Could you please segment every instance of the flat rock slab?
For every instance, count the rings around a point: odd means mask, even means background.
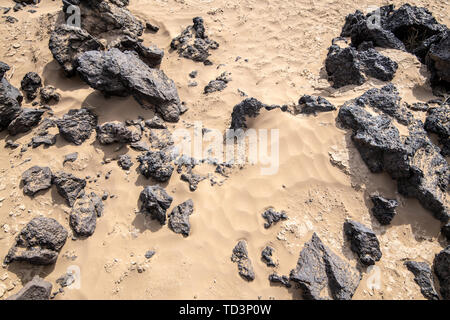
[[[52,183],[56,186],[58,192],[66,201],[69,206],[72,207],[79,195],[83,192],[86,185],[86,180],[74,176],[74,175],[60,171],[53,175]]]

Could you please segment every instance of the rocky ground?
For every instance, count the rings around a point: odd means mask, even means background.
[[[4,268],[0,272],[0,299],[450,299],[450,202],[449,198],[450,114],[450,26],[448,1],[375,2],[317,1],[130,0],[0,1],[2,43],[0,69],[0,252]],[[226,140],[226,129],[279,129],[279,143],[269,140],[270,150],[279,150],[279,166],[273,175],[261,175],[264,164],[237,163],[216,159],[209,153],[202,160],[174,153],[178,129],[205,137],[219,130],[219,138]],[[79,21],[73,14],[77,7],[80,11]]]

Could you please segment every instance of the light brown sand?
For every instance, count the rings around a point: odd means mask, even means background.
[[[3,149],[6,133],[1,133],[0,172],[0,238],[0,259],[5,256],[17,233],[33,217],[41,215],[55,218],[68,229],[68,207],[54,189],[41,193],[33,199],[23,195],[19,185],[21,173],[33,165],[46,165],[55,171],[62,168],[63,155],[77,151],[80,158],[74,163],[65,165],[64,170],[81,177],[103,174],[98,182],[89,184],[88,189],[101,193],[105,190],[117,197],[105,201],[105,214],[98,220],[95,235],[85,240],[67,241],[56,264],[50,267],[31,267],[22,265],[0,270],[0,285],[7,289],[3,298],[15,293],[35,274],[39,274],[58,288],[54,281],[73,265],[81,268],[81,289],[65,289],[56,299],[258,299],[300,299],[299,291],[271,285],[266,277],[273,271],[260,261],[260,252],[268,244],[275,248],[274,259],[279,261],[278,273],[286,275],[295,266],[299,252],[314,231],[337,253],[356,266],[356,258],[344,241],[342,226],[345,218],[352,218],[372,227],[379,237],[383,257],[378,263],[381,288],[372,290],[367,287],[377,272],[365,272],[354,299],[424,299],[403,263],[407,259],[431,262],[444,243],[438,242],[439,223],[415,201],[397,195],[395,184],[387,175],[370,173],[353,146],[348,133],[335,126],[336,111],[316,116],[295,116],[272,110],[250,122],[252,128],[280,128],[280,170],[275,176],[261,176],[258,166],[247,166],[241,170],[235,169],[222,186],[211,186],[208,181],[201,182],[196,192],[190,192],[187,184],[175,172],[165,189],[174,197],[172,207],[189,198],[193,199],[196,208],[191,218],[191,236],[184,238],[136,213],[139,193],[148,182],[133,169],[127,174],[114,162],[101,166],[102,160],[126,153],[135,158],[139,153],[127,148],[116,151],[115,147],[100,147],[95,141],[95,134],[80,147],[70,145],[60,138],[55,146],[28,151],[20,159],[18,150]],[[320,94],[337,105],[357,96],[372,87],[381,87],[384,83],[373,80],[351,90],[333,90],[324,77],[323,62],[332,38],[338,36],[346,15],[370,5],[385,5],[387,1],[298,0],[244,1],[209,0],[131,0],[130,11],[143,20],[150,20],[162,28],[157,34],[145,33],[145,44],[154,43],[166,52],[161,68],[176,82],[181,99],[187,103],[189,110],[176,127],[199,120],[207,127],[223,131],[229,126],[232,107],[243,99],[237,89],[268,104],[293,104],[304,94]],[[7,74],[16,88],[27,71],[37,71],[46,83],[57,87],[63,100],[53,107],[56,116],[61,116],[70,109],[89,105],[99,116],[99,122],[151,117],[154,112],[142,109],[132,98],[105,98],[76,78],[67,79],[60,72],[47,47],[51,24],[60,8],[59,1],[43,1],[34,15],[24,11],[12,14],[20,20],[15,24],[0,23],[2,60],[15,68]],[[213,66],[207,67],[168,52],[170,40],[189,24],[196,15],[204,17],[209,35],[220,43],[220,48],[212,53]],[[406,102],[426,101],[433,97],[426,82],[427,70],[412,55],[392,50],[381,50],[400,64],[394,81]],[[371,216],[369,194],[375,191],[399,200],[401,204],[391,226],[382,228]],[[239,277],[236,266],[230,259],[232,249],[239,239],[246,239],[257,278],[249,284]],[[441,23],[450,25],[448,0],[408,1],[429,9]],[[264,230],[261,214],[268,205],[287,212],[290,219]],[[233,80],[223,92],[203,95],[203,87],[223,71],[231,72]],[[330,151],[341,162],[348,165],[348,175],[330,162]],[[198,87],[188,88],[188,72],[198,70]],[[17,143],[27,143],[33,134],[18,135]],[[150,248],[158,253],[147,262],[144,254]],[[11,5],[12,1],[0,0],[0,6]],[[111,179],[105,180],[104,175],[111,170]],[[143,266],[146,270],[139,274],[137,266]],[[18,165],[29,156],[32,161]],[[402,1],[393,1],[398,7]]]

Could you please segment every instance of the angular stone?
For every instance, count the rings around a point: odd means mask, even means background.
[[[142,133],[140,129],[136,125],[134,130],[131,129],[124,124],[120,122],[109,122],[97,127],[97,139],[100,143],[105,145],[115,143],[130,143],[139,141],[141,139]]]
[[[23,97],[19,90],[11,85],[3,76],[10,68],[6,63],[0,62],[0,121],[0,131],[5,130],[12,121],[17,117],[21,110],[21,104],[23,100]]]
[[[194,209],[193,200],[189,199],[174,208],[169,216],[169,227],[173,232],[181,234],[186,237],[189,236],[191,227],[189,221],[189,216],[193,213]]]
[[[75,234],[82,237],[87,237],[91,236],[94,232],[96,227],[96,223],[97,217],[101,217],[103,210],[103,205],[101,199],[94,193],[92,193],[88,196],[84,196],[77,200],[74,205],[70,214],[69,221],[71,227]]]
[[[247,98],[233,108],[231,125],[230,128],[235,130],[240,129],[247,128],[246,121],[246,117],[250,117],[254,118],[258,116],[261,108],[266,107],[267,106],[254,98]]]
[[[131,158],[130,156],[125,154],[126,155],[121,155],[118,160],[118,165],[124,170],[129,170],[133,165],[133,161],[132,163]]]
[[[52,288],[52,283],[48,282],[36,275],[33,279],[26,284],[17,294],[11,296],[6,300],[49,300]]]
[[[414,280],[419,286],[424,297],[430,300],[439,300],[439,297],[434,287],[433,279],[433,275],[431,269],[428,264],[424,262],[406,261],[405,265],[408,269],[410,271],[414,274]]]
[[[30,196],[34,196],[38,191],[45,190],[50,188],[52,184],[52,173],[49,167],[45,167],[33,166],[27,170],[22,174],[23,192]]]
[[[287,215],[285,211],[278,212],[273,209],[274,208],[270,208],[266,210],[265,211],[262,215],[262,216],[266,221],[266,223],[264,225],[265,228],[269,228],[273,224],[277,222],[282,220],[286,220],[288,218]]]
[[[253,281],[255,278],[255,274],[253,268],[252,263],[248,255],[247,244],[245,240],[240,240],[234,248],[231,258],[231,261],[237,263],[240,276],[244,279],[248,281]]]
[[[86,180],[78,178],[71,174],[63,172],[64,171],[59,171],[53,175],[52,181],[55,185],[59,194],[66,200],[67,204],[71,207],[73,206],[76,200],[83,191],[86,185]]]
[[[147,178],[152,178],[159,182],[164,182],[169,180],[173,173],[174,167],[171,163],[172,159],[170,152],[163,150],[159,151],[150,151],[142,155],[138,156],[137,160],[140,164],[138,168],[139,172]]]
[[[166,221],[166,211],[170,206],[173,200],[162,187],[156,185],[154,186],[148,186],[144,188],[140,195],[140,200],[142,204],[141,208],[141,212],[149,215],[153,219],[155,219],[159,221],[161,225],[164,225]]]
[[[86,140],[90,137],[92,130],[96,127],[97,123],[97,116],[90,111],[86,109],[72,109],[60,119],[56,122],[61,136],[66,140],[76,145],[80,145]]]
[[[56,88],[50,85],[48,85],[40,89],[40,93],[41,101],[46,104],[53,102],[57,103],[60,101],[61,97],[61,96],[56,90]]]
[[[55,144],[56,142],[56,135],[48,134],[44,135],[39,135],[32,137],[32,139],[31,143],[33,148],[36,148],[42,145],[49,146],[51,146]]]
[[[271,274],[270,274],[268,278],[271,283],[277,283],[281,284],[287,288],[291,288],[290,280],[289,277],[282,275],[284,276],[281,276],[275,273]]]
[[[8,132],[12,135],[16,135],[20,133],[24,133],[29,131],[35,126],[39,123],[44,112],[43,110],[27,108],[23,108],[14,120],[9,124],[8,128]]]
[[[371,199],[374,205],[371,210],[374,216],[380,224],[385,225],[389,225],[396,213],[395,209],[398,205],[398,202],[395,200],[390,200],[377,195],[371,195]]]
[[[206,94],[218,91],[220,91],[224,90],[227,86],[228,82],[232,80],[230,76],[232,74],[227,72],[224,72],[214,80],[212,80],[206,85],[204,89],[204,93]]]
[[[439,143],[442,145],[441,150],[441,154],[444,156],[450,156],[450,105],[444,104],[438,107],[429,109],[428,112],[424,127],[429,132],[437,134],[439,138]]]
[[[40,76],[35,72],[28,72],[24,77],[21,82],[21,88],[26,94],[28,99],[31,100],[35,99],[37,96],[37,92],[40,87],[42,87],[42,81]]]
[[[308,114],[313,114],[315,115],[320,112],[325,112],[332,111],[336,110],[336,107],[323,97],[317,96],[316,96],[305,95],[300,98],[298,102],[299,104],[299,113]]]
[[[440,286],[440,292],[443,299],[448,300],[450,299],[450,246],[448,246],[434,257],[433,268],[439,282]]]
[[[272,247],[268,246],[266,246],[261,253],[261,260],[269,267],[275,267],[277,264],[273,261],[272,256],[274,250]]]
[[[350,242],[351,246],[351,250],[357,254],[361,263],[367,266],[376,264],[374,263],[380,260],[382,255],[378,239],[373,231],[368,228],[360,223],[352,220],[349,220],[344,223],[344,231],[347,238]]]

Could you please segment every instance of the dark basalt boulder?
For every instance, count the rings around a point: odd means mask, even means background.
[[[4,261],[5,264],[9,264],[14,261],[23,261],[37,265],[47,265],[55,263],[61,249],[65,244],[68,234],[64,227],[54,219],[45,217],[38,217],[33,219],[24,227],[16,238],[14,245],[9,251]]]
[[[189,199],[174,208],[169,216],[169,226],[172,231],[176,233],[181,234],[186,237],[189,236],[191,227],[189,221],[189,216],[193,213],[194,209],[193,200]]]
[[[425,59],[425,62],[431,72],[431,78],[430,80],[432,85],[442,87],[444,92],[450,92],[450,31],[446,31],[441,37],[440,41],[435,41],[430,47]]]
[[[440,286],[440,292],[443,299],[448,300],[450,299],[450,246],[448,246],[434,257],[433,268],[439,282]]]
[[[335,44],[329,48],[329,51],[325,63],[328,78],[333,82],[333,88],[339,88],[348,85],[359,85],[363,84],[368,76],[384,81],[388,81],[392,80],[398,67],[397,63],[389,58],[380,54],[374,49],[369,46],[365,46],[360,51],[352,47],[342,48]]]
[[[96,223],[97,217],[101,216],[103,212],[103,205],[102,201],[94,192],[89,195],[85,195],[76,201],[74,205],[70,214],[69,221],[71,227],[74,232],[77,236],[86,237],[91,236],[94,232],[96,227]]]
[[[350,300],[358,287],[361,277],[360,273],[354,268],[335,254],[327,247],[323,244],[319,237],[314,233],[311,240],[307,242],[301,252],[298,260],[296,269],[292,270],[290,274],[290,280],[298,283],[303,291],[303,298],[313,300],[331,299],[340,300]]]
[[[21,82],[21,89],[25,92],[28,99],[33,100],[37,97],[38,89],[43,86],[42,85],[42,81],[40,76],[35,72],[28,72],[24,77]]]
[[[141,208],[141,212],[150,216],[151,218],[159,221],[161,225],[164,225],[166,221],[166,211],[170,206],[173,200],[162,187],[156,185],[154,186],[148,186],[144,188],[140,195],[140,200],[142,204]]]
[[[380,248],[379,242],[374,232],[365,226],[358,222],[349,220],[344,223],[344,231],[347,238],[350,242],[351,246],[351,250],[357,254],[361,263],[367,266],[376,264],[374,263],[380,260],[382,255]]]
[[[89,34],[86,30],[76,27],[70,26],[66,24],[62,24],[57,26],[51,35],[49,42],[49,48],[54,58],[61,66],[67,76],[73,76],[76,72],[76,66],[75,62],[78,56],[85,52],[93,50],[103,50],[104,46],[96,39]]]
[[[304,95],[299,99],[298,104],[299,113],[306,114],[312,114],[317,115],[317,113],[321,112],[325,112],[332,111],[336,110],[336,107],[329,102],[329,101],[324,98],[320,96],[316,96]]]
[[[122,52],[115,47],[105,52],[95,51],[90,51],[83,54],[77,59],[78,67],[77,69],[82,79],[92,87],[108,95],[126,96],[133,95],[139,103],[145,107],[153,107],[162,117],[166,121],[173,122],[177,122],[182,111],[181,105],[176,87],[173,81],[168,78],[161,70],[150,68],[140,59],[136,53],[128,51]]]
[[[44,134],[46,135],[37,135],[33,137],[32,138],[31,144],[33,148],[36,148],[42,145],[49,146],[51,146],[55,144],[56,142],[56,135],[48,134]]]
[[[60,135],[67,141],[72,143],[76,145],[80,145],[86,140],[90,137],[92,131],[97,125],[97,116],[87,109],[71,109],[68,113],[64,115],[62,119],[57,120],[57,124],[59,131]]]
[[[123,123],[119,122],[109,122],[97,127],[97,139],[100,143],[105,145],[109,144],[118,143],[130,143],[139,141],[141,139],[142,133],[136,125],[134,131],[128,127]]]
[[[261,253],[261,260],[269,267],[275,267],[277,264],[273,261],[272,256],[274,250],[272,247],[268,246],[266,246]]]
[[[284,211],[277,212],[272,208],[268,208],[270,209],[265,210],[262,216],[266,221],[267,222],[263,224],[266,229],[272,226],[272,224],[273,224],[279,221],[288,219],[286,212]]]
[[[281,284],[287,288],[291,288],[290,280],[289,277],[283,275],[281,276],[275,273],[269,275],[268,280],[272,283],[277,283]]]
[[[6,64],[0,61],[0,132],[7,128],[11,121],[12,121],[17,117],[21,110],[21,104],[23,100],[23,97],[19,90],[11,85],[3,75],[11,68]]]
[[[189,188],[192,192],[196,191],[199,183],[207,178],[208,177],[198,174],[194,173],[190,170],[187,172],[182,174],[180,177],[181,180],[186,182],[189,184]]]
[[[227,86],[228,82],[232,81],[231,77],[231,73],[225,72],[224,72],[214,80],[212,80],[205,86],[204,91],[205,94],[211,93],[213,92],[220,91],[224,90]]]
[[[143,45],[141,41],[132,38],[128,36],[121,40],[119,44],[115,45],[114,47],[122,51],[135,51],[139,55],[140,59],[150,67],[155,68],[159,66],[164,56],[164,51],[160,49],[153,45],[148,47]]]
[[[371,199],[374,205],[371,210],[374,216],[380,224],[385,225],[389,225],[396,214],[396,207],[398,206],[398,202],[396,200],[392,200],[376,195],[371,195]]]
[[[71,153],[64,156],[63,165],[67,162],[75,162],[77,160],[78,156],[78,152],[73,152],[75,153]]]
[[[245,240],[240,240],[234,248],[231,257],[231,261],[237,263],[240,276],[244,279],[248,281],[253,281],[255,278],[255,274],[253,268],[252,263],[248,255],[247,244]]]
[[[26,284],[18,293],[7,298],[7,300],[49,300],[50,298],[52,288],[52,284],[36,275],[33,279]]]
[[[23,108],[17,116],[8,126],[8,131],[10,135],[16,135],[20,133],[24,133],[30,131],[33,127],[37,125],[41,119],[42,115],[44,114],[44,110],[28,108]]]
[[[450,156],[450,105],[444,104],[438,107],[429,109],[425,123],[425,129],[429,132],[437,134],[439,138],[439,143],[442,145],[441,152],[443,156]]]
[[[145,126],[151,129],[167,129],[167,126],[161,118],[157,116],[152,117],[154,118],[145,121]]]
[[[439,300],[439,297],[434,287],[433,275],[430,266],[424,262],[407,261],[403,264],[414,274],[414,279],[420,288],[423,296],[429,300]]]
[[[125,154],[126,155],[121,155],[117,161],[119,166],[124,170],[129,170],[133,165],[133,163],[130,156]]]
[[[44,167],[34,166],[26,170],[22,175],[23,191],[26,195],[33,196],[38,192],[42,190],[45,190],[50,188],[52,184],[52,173],[49,167]]]
[[[86,184],[86,180],[74,176],[74,175],[60,171],[53,175],[52,182],[56,187],[59,194],[66,200],[67,204],[71,207],[73,206],[76,200],[84,191]]]
[[[149,139],[151,144],[151,148],[161,150],[170,150],[174,144],[173,136],[172,136],[171,132],[167,129],[150,129],[149,134]]]
[[[450,222],[449,222],[445,224],[444,224],[441,229],[441,233],[445,236],[448,241],[450,241]]]
[[[234,130],[247,128],[246,121],[246,117],[250,117],[255,118],[260,114],[260,109],[268,106],[253,98],[247,98],[233,108],[232,115],[232,119],[230,129],[234,129]]]
[[[195,61],[202,62],[206,64],[210,64],[208,59],[210,55],[209,51],[210,49],[214,50],[218,48],[219,44],[215,41],[211,39],[206,35],[205,31],[204,20],[200,17],[195,17],[193,20],[193,25],[188,27],[178,36],[172,40],[170,45],[172,50],[176,50],[180,56]]]
[[[61,97],[61,96],[56,90],[56,88],[50,85],[47,85],[40,89],[40,94],[41,102],[47,104],[51,102],[53,102],[57,103],[60,101]]]
[[[164,150],[158,151],[150,151],[142,155],[138,156],[137,160],[140,164],[138,168],[139,172],[146,178],[152,178],[159,182],[164,182],[169,180],[173,173],[174,167],[171,163],[172,159],[171,152]]]

